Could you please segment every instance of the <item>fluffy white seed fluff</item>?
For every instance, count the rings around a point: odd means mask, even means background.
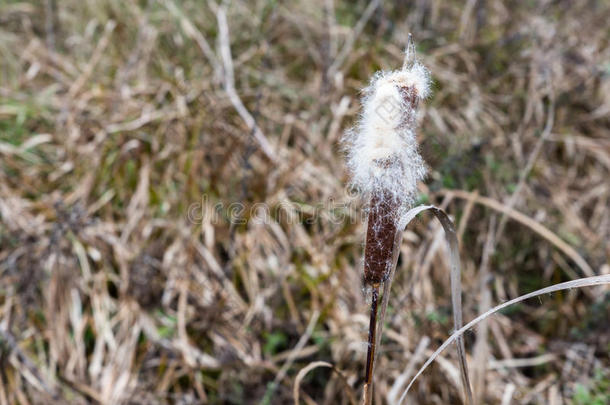
[[[364,91],[362,102],[363,109],[358,124],[346,134],[344,140],[347,152],[347,164],[351,173],[353,186],[363,193],[369,195],[382,195],[403,205],[411,205],[417,191],[417,182],[423,179],[426,173],[424,162],[419,153],[415,135],[417,102],[429,96],[430,76],[426,68],[416,60],[410,67],[390,72],[378,72]]]

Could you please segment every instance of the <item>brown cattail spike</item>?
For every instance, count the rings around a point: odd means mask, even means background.
[[[385,281],[392,261],[392,254],[399,206],[395,200],[376,195],[372,197],[368,220],[365,250],[364,273],[364,281],[366,285],[377,284]]]

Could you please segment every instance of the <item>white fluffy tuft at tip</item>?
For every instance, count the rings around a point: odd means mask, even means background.
[[[378,72],[364,91],[362,102],[363,108],[358,124],[345,135],[344,142],[347,152],[347,163],[352,179],[352,185],[363,193],[369,195],[374,194],[381,195],[403,205],[411,205],[417,192],[417,182],[425,178],[426,170],[423,160],[419,154],[415,135],[417,107],[419,101],[428,97],[430,90],[430,76],[428,70],[416,60],[409,67],[389,72]]]

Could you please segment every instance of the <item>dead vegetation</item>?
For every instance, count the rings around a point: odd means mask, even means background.
[[[362,385],[368,312],[360,276],[364,230],[360,205],[345,188],[346,176],[338,140],[359,114],[358,91],[374,71],[399,66],[408,32],[412,32],[435,83],[432,98],[423,107],[419,138],[431,174],[420,187],[421,199],[443,207],[456,218],[463,262],[464,318],[466,322],[493,305],[546,286],[584,276],[610,274],[610,47],[610,7],[606,1],[510,2],[490,1],[446,2],[232,1],[227,8],[210,1],[4,1],[0,5],[0,404],[39,404],[291,403],[296,380],[301,403],[351,403]],[[465,336],[475,397],[488,404],[603,404],[610,393],[610,294],[605,286],[556,293],[509,308]],[[448,265],[441,226],[424,216],[405,233],[380,348],[374,397],[378,405],[401,394],[399,389],[451,332]],[[459,371],[454,353],[448,350],[419,378],[409,395],[410,403],[435,404],[460,403]]]

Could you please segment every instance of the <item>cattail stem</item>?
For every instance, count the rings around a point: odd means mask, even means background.
[[[363,392],[363,396],[362,405],[368,405],[371,403],[372,395],[373,371],[375,362],[376,343],[377,333],[376,327],[377,323],[377,309],[379,290],[379,282],[372,285],[372,296],[370,318],[369,327],[367,359],[365,381]]]
[[[377,307],[379,291],[379,284],[374,284],[372,290],[372,297],[369,328],[367,360],[365,382],[367,385],[371,385],[372,381],[374,360],[376,345],[376,334],[377,312]]]

